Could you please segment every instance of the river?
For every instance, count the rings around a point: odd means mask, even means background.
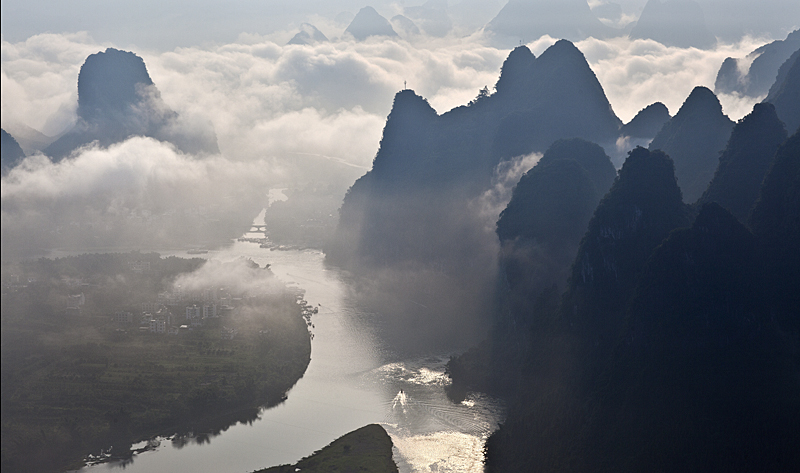
[[[225,262],[244,256],[262,265],[269,263],[276,276],[288,284],[300,287],[306,291],[305,299],[320,311],[313,318],[311,361],[305,374],[289,392],[287,401],[275,407],[263,410],[253,423],[233,425],[217,436],[199,436],[189,443],[156,438],[153,450],[137,454],[130,461],[86,466],[80,473],[95,473],[115,470],[130,473],[191,472],[195,473],[244,472],[298,461],[343,435],[367,424],[378,423],[384,426],[394,442],[394,459],[401,472],[482,472],[483,448],[486,439],[502,419],[503,409],[499,401],[483,395],[471,395],[463,403],[455,404],[446,398],[443,387],[448,381],[443,369],[451,353],[433,351],[422,355],[400,355],[384,347],[375,323],[377,314],[362,309],[348,295],[345,278],[336,270],[325,268],[323,254],[315,250],[278,251],[259,248],[255,243],[235,242],[231,247],[201,255]],[[184,251],[165,251],[161,256],[193,257]]]

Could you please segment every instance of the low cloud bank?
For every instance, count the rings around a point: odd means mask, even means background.
[[[217,244],[246,231],[254,216],[267,202],[266,190],[282,176],[281,166],[267,160],[233,161],[220,156],[201,159],[179,152],[171,145],[148,138],[136,137],[106,148],[93,145],[80,149],[70,157],[55,164],[42,154],[29,157],[2,180],[2,252],[23,252],[62,246],[84,248],[125,246],[157,248]]]
[[[28,249],[55,244],[80,246],[152,244],[189,245],[215,240],[248,223],[257,214],[270,187],[301,188],[313,179],[333,178],[336,191],[328,194],[338,199],[358,175],[371,167],[394,94],[404,86],[414,89],[441,113],[472,100],[481,88],[494,85],[508,51],[489,47],[480,33],[468,37],[420,38],[413,43],[375,37],[363,42],[339,40],[311,45],[282,45],[271,38],[244,34],[237,43],[214,46],[182,48],[162,53],[138,50],[166,104],[180,115],[182,127],[202,129],[210,121],[216,133],[221,154],[199,158],[176,151],[171,145],[138,137],[107,148],[89,146],[58,165],[35,155],[2,182],[3,249],[20,245]],[[701,85],[712,87],[720,64],[727,57],[741,57],[773,38],[746,38],[734,44],[722,44],[710,51],[666,47],[654,41],[619,38],[603,41],[589,38],[576,44],[590,62],[618,116],[626,122],[648,104],[661,100],[674,115],[693,87]],[[87,34],[41,34],[17,43],[2,41],[2,127],[28,126],[53,136],[75,124],[78,70],[87,56],[111,45],[95,43]],[[735,120],[749,112],[756,99],[721,96],[725,112]],[[538,55],[556,39],[544,36],[528,45]]]

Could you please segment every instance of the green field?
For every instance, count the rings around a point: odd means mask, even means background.
[[[192,436],[194,431],[214,435],[235,422],[253,420],[262,406],[272,406],[284,400],[287,390],[302,376],[310,359],[310,336],[302,313],[309,309],[294,291],[273,289],[268,293],[234,298],[235,306],[219,317],[206,319],[204,325],[181,329],[175,336],[139,330],[138,323],[120,325],[111,315],[120,310],[136,311],[143,301],[155,300],[157,293],[168,289],[176,276],[198,269],[203,260],[183,260],[138,254],[94,255],[3,266],[2,329],[2,471],[57,471],[80,466],[89,452],[96,455],[113,445],[112,454],[125,456],[131,444],[158,435]],[[80,312],[63,308],[65,297],[79,291],[86,298]],[[150,271],[131,272],[127,259],[150,259]],[[189,302],[167,306],[177,323],[185,323],[183,310]],[[232,340],[224,334],[236,333]]]

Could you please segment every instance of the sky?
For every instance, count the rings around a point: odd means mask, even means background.
[[[287,187],[320,176],[320,162],[346,171],[328,173],[342,194],[355,178],[370,168],[394,94],[407,84],[441,113],[471,101],[484,86],[493,87],[509,49],[497,49],[477,26],[488,22],[503,5],[504,1],[449,1],[452,12],[466,12],[450,34],[440,37],[371,38],[361,43],[345,36],[342,12],[356,13],[366,3],[347,0],[286,2],[269,0],[201,1],[2,1],[2,127],[7,130],[34,129],[53,137],[70,128],[76,121],[78,71],[88,55],[113,47],[131,51],[142,57],[164,101],[188,123],[213,124],[221,155],[201,158],[185,154],[166,143],[138,138],[105,149],[90,148],[57,165],[37,156],[2,181],[3,224],[20,224],[19,216],[36,210],[40,218],[54,218],[42,210],[57,200],[85,209],[90,194],[96,215],[148,215],[161,210],[150,198],[178,185],[182,201],[169,211],[188,206],[207,209],[219,203],[196,189],[212,186],[239,198],[251,193],[262,199],[269,188]],[[589,61],[617,115],[626,122],[647,105],[661,100],[673,115],[696,85],[712,87],[718,70],[725,57],[741,57],[771,40],[782,39],[792,26],[785,26],[800,3],[777,0],[759,3],[766,14],[775,15],[775,29],[720,42],[713,50],[670,48],[651,40],[589,39],[575,43]],[[308,46],[286,44],[304,21],[316,25],[331,41]],[[737,120],[749,112],[758,98],[720,97],[725,113]],[[380,1],[370,3],[387,19],[422,1]],[[537,56],[558,39],[545,36],[526,43]],[[628,18],[636,18],[645,1],[625,0],[619,2]],[[707,18],[726,17],[717,0],[703,0]],[[111,175],[128,189],[123,198],[107,183]],[[766,23],[761,17],[751,15],[756,25]],[[751,3],[732,0],[732,5]]]

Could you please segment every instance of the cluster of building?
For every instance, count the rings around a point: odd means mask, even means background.
[[[174,291],[159,293],[157,301],[141,303],[141,309],[137,316],[132,312],[123,310],[115,312],[112,317],[117,324],[130,326],[139,323],[139,332],[146,332],[175,335],[205,325],[207,321],[229,315],[233,309],[234,299],[222,289],[207,289],[191,292],[183,291],[179,285]],[[232,337],[230,332],[223,330],[225,336]]]

